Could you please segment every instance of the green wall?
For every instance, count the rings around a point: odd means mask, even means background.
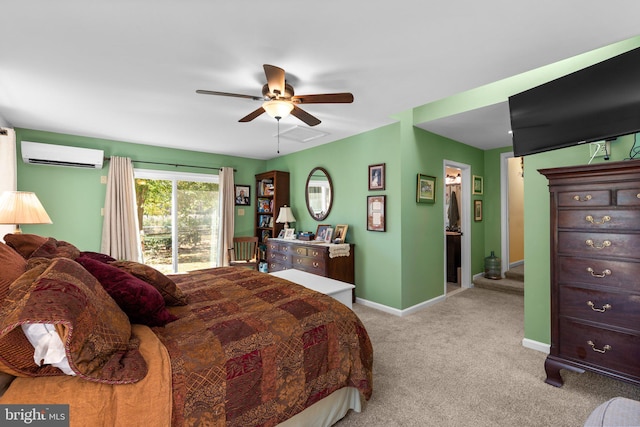
[[[104,206],[106,185],[101,183],[101,176],[108,176],[108,161],[104,163],[103,169],[86,169],[24,164],[20,159],[17,163],[17,174],[18,190],[35,192],[50,216],[54,224],[22,226],[24,232],[44,235],[71,242],[82,250],[99,251],[102,234],[102,221],[101,210]],[[254,178],[255,174],[264,171],[266,162],[256,160],[206,153],[156,147],[145,145],[17,128],[16,132],[17,150],[17,158],[21,159],[20,142],[23,140],[104,150],[105,157],[116,156],[131,157],[136,168],[217,174],[217,170],[154,165],[135,163],[136,160],[215,167],[227,166],[236,168],[235,179],[236,183],[246,183],[255,188]],[[236,216],[235,230],[237,235],[253,235],[254,216],[251,209],[245,206],[245,216]]]
[[[483,180],[484,186],[483,217],[485,237],[485,241],[484,251],[485,257],[490,255],[491,251],[495,252],[496,256],[502,257],[501,248],[501,194],[500,190],[501,182],[501,154],[507,152],[512,152],[511,146],[490,150],[484,152],[484,172]],[[484,270],[484,258],[481,265],[482,271]]]
[[[267,161],[268,169],[286,170],[290,171],[291,189],[291,206],[297,221],[293,225],[297,231],[306,230],[315,232],[318,224],[307,212],[305,200],[305,186],[308,175],[314,167],[323,166],[331,176],[334,189],[332,209],[328,217],[321,223],[330,225],[345,224],[349,225],[347,241],[355,244],[356,292],[358,297],[396,308],[402,307],[400,235],[400,182],[397,177],[400,165],[399,134],[399,125],[394,124],[338,141]],[[366,231],[366,195],[387,195],[386,216],[387,233]],[[368,191],[368,165],[386,163],[386,189],[382,191]]]
[[[430,133],[412,126],[410,116],[405,116],[401,122],[339,141],[270,160],[266,164],[268,169],[289,170],[291,182],[291,205],[297,220],[294,225],[297,231],[306,230],[315,231],[318,224],[306,211],[304,192],[307,176],[314,167],[322,166],[330,173],[334,188],[334,201],[330,215],[321,223],[334,225],[349,224],[348,241],[355,244],[356,268],[356,293],[358,297],[390,307],[402,310],[442,295],[444,288],[444,210],[441,195],[443,191],[443,159],[472,165],[472,173],[482,175],[484,155],[481,150]],[[386,195],[386,232],[366,231],[366,200],[368,195]],[[416,203],[417,173],[437,176],[436,204],[430,205]],[[472,228],[472,262],[475,274],[480,271],[484,250],[482,223],[473,223]],[[385,163],[385,191],[368,191],[368,165]]]

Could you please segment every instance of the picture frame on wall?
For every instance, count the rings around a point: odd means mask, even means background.
[[[246,185],[235,185],[235,206],[246,206],[250,205],[250,186]]]
[[[482,200],[474,200],[474,221],[478,222],[482,220],[483,216],[482,205]]]
[[[484,177],[480,176],[473,175],[472,180],[473,184],[472,189],[474,194],[482,195],[483,193],[483,178]]]
[[[368,190],[385,190],[385,163],[381,163],[383,164],[370,165],[368,171]]]
[[[317,241],[330,242],[333,234],[333,229],[331,225],[327,224],[319,224],[316,231],[316,235],[315,240]]]
[[[436,177],[423,174],[417,174],[416,202],[418,203],[435,204],[436,186]]]
[[[386,231],[386,196],[382,195],[378,196],[367,196],[367,231],[375,231],[382,232]]]

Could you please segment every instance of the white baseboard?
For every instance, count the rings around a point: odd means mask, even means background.
[[[524,264],[524,260],[519,260],[521,261],[518,261],[510,263],[509,268],[513,268],[520,265]]]
[[[522,343],[523,347],[549,354],[550,350],[550,345],[536,341],[525,338],[522,341]]]
[[[360,298],[356,298],[356,303],[385,312],[389,314],[395,315],[401,317],[414,313],[423,309],[427,307],[443,301],[447,298],[443,295],[402,310],[391,307],[374,302],[370,301]]]

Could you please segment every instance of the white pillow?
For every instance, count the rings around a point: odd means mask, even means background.
[[[34,348],[34,361],[39,367],[43,364],[49,364],[60,369],[67,375],[76,375],[74,371],[70,368],[63,343],[58,334],[53,324],[44,324],[37,323],[33,324],[25,324],[21,325],[25,335]]]

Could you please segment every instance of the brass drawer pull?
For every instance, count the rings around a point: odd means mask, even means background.
[[[612,218],[608,215],[603,216],[601,221],[594,220],[593,216],[589,215],[588,214],[585,218],[586,221],[591,223],[594,224],[603,224],[610,221],[611,219]]]
[[[315,258],[315,256],[318,256],[319,252],[315,251],[314,250],[312,254]]]
[[[595,308],[594,304],[592,301],[588,301],[587,304],[593,311],[600,312],[604,312],[607,310],[612,308],[613,307],[609,304],[606,304],[600,308]]]
[[[297,259],[296,261],[298,264],[302,264],[302,260],[301,259]]]
[[[281,249],[285,252],[289,250],[289,248],[290,247],[286,246]]]
[[[592,199],[592,196],[589,194],[582,198],[578,195],[576,195],[572,198],[576,201],[584,202],[588,201]]]
[[[281,258],[285,261],[289,260],[288,259],[288,256],[284,256]]]
[[[314,268],[318,268],[319,267],[319,263],[317,262],[313,262],[312,264]]]
[[[606,269],[601,273],[599,274],[594,272],[594,270],[590,267],[589,266],[586,270],[594,277],[601,278],[603,278],[612,274],[612,273],[610,269]]]
[[[585,241],[586,245],[591,247],[595,249],[603,249],[607,247],[611,246],[611,241],[607,240],[604,240],[601,245],[595,244],[593,240],[589,239]]]
[[[596,352],[603,353],[612,349],[613,348],[609,345],[608,344],[603,347],[603,349],[600,349],[596,348],[594,343],[592,343],[594,342],[590,340],[586,343],[591,346],[592,350]]]
[[[639,200],[640,198],[640,194],[639,192],[636,196]]]
[[[296,252],[299,254],[303,254],[304,252],[304,250],[299,248],[295,250],[297,251]]]

